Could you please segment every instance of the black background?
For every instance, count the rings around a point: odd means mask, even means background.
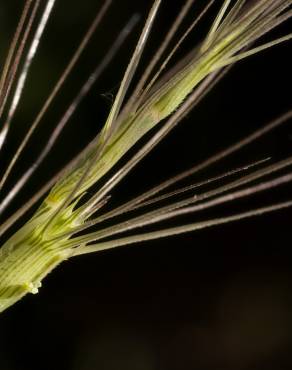
[[[291,289],[292,276],[290,247],[291,209],[272,214],[186,235],[73,259],[61,266],[48,277],[38,295],[28,297],[0,316],[0,370],[43,369],[104,370],[273,369],[291,369],[292,300]],[[231,71],[204,100],[129,176],[113,193],[112,205],[117,204],[202,160],[268,122],[291,107],[291,42],[239,63]],[[89,23],[100,6],[100,1],[86,0],[82,2],[64,0],[58,1],[36,58],[1,161],[4,167],[65,65]],[[13,205],[9,212],[13,211],[89,141],[100,128],[110,107],[142,25],[141,21],[115,60],[107,69],[69,124],[50,157]],[[108,15],[59,98],[49,112],[10,180],[10,186],[43,146],[54,125],[91,70],[109,48],[121,28],[133,13],[139,12],[143,19],[151,5],[151,0],[114,0]],[[233,168],[268,157],[274,162],[291,154],[291,127],[288,123],[247,148],[194,177],[190,182],[207,178]],[[185,219],[190,221],[219,216],[291,198],[290,184],[260,196]],[[140,68],[140,74],[183,3],[179,1],[164,1]],[[23,2],[14,1],[0,3],[1,60],[3,60]],[[217,1],[206,19],[177,53],[175,61],[185,54],[205,33],[221,2]],[[274,36],[289,32],[289,24],[275,32]],[[197,10],[195,6],[186,21],[191,21]],[[205,2],[197,1],[197,9]]]

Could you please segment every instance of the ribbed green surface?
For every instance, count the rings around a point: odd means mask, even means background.
[[[36,240],[14,247],[8,248],[1,254],[0,261],[0,313],[19,300],[28,293],[36,294],[43,278],[54,268],[61,262],[67,258],[67,254],[64,252],[58,252],[48,244],[44,243],[36,239]]]

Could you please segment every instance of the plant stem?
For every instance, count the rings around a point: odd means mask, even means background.
[[[56,251],[49,242],[47,243],[40,242],[39,238],[35,238],[34,240],[30,240],[25,243],[14,246],[11,244],[7,244],[6,247],[1,250],[0,261],[0,313],[19,300],[28,293],[36,294],[41,286],[42,279],[58,265],[63,261],[68,258],[67,252],[61,251]]]

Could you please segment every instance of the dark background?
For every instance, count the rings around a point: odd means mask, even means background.
[[[291,369],[292,330],[292,277],[290,245],[292,210],[287,210],[264,216],[181,236],[73,259],[61,266],[48,277],[38,296],[29,296],[0,316],[0,370],[59,370],[186,370],[197,369],[208,370]],[[291,42],[239,63],[186,119],[137,168],[113,193],[113,204],[117,204],[198,162],[256,129],[291,107]],[[58,1],[35,61],[4,153],[1,158],[1,166],[7,162],[65,65],[89,23],[100,6],[101,1],[85,0],[81,2],[64,0]],[[140,22],[121,51],[80,107],[57,144],[53,153],[13,205],[9,212],[13,211],[89,141],[100,128],[109,109],[143,22]],[[133,13],[138,12],[145,18],[152,1],[115,0],[108,15],[54,106],[49,112],[10,180],[11,185],[40,150],[58,119],[89,73],[111,45],[121,28]],[[288,123],[247,148],[189,180],[194,182],[269,156],[275,162],[291,154],[292,127]],[[228,214],[291,198],[289,185],[256,197],[185,219],[191,221]],[[139,71],[143,70],[184,1],[164,1]],[[2,62],[23,3],[14,1],[0,3],[1,58]],[[179,51],[174,61],[180,59],[204,34],[221,1],[217,2],[210,14]],[[291,22],[272,35],[291,31]],[[196,11],[196,5],[187,20],[191,20]],[[197,9],[205,2],[197,1]]]

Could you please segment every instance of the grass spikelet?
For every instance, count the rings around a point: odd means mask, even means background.
[[[46,194],[35,214],[13,235],[5,243],[0,250],[0,313],[29,293],[37,293],[44,277],[62,262],[71,257],[143,241],[184,233],[270,212],[291,206],[291,200],[227,216],[147,232],[142,229],[148,225],[158,225],[163,221],[198,212],[275,188],[292,180],[292,174],[278,175],[279,171],[292,165],[291,157],[274,164],[266,164],[266,160],[248,164],[241,168],[232,169],[214,178],[172,191],[167,191],[168,187],[237,151],[291,118],[292,112],[287,113],[251,135],[204,162],[114,209],[103,211],[110,200],[111,191],[185,116],[212,88],[225,74],[234,63],[292,38],[292,33],[269,41],[261,41],[262,37],[292,17],[292,1],[282,0],[235,1],[225,0],[205,37],[175,66],[164,72],[177,48],[187,38],[213,5],[214,1],[209,1],[170,51],[169,47],[188,12],[192,9],[193,0],[186,1],[168,33],[165,40],[132,90],[132,85],[151,31],[160,14],[161,0],[155,0],[150,11],[107,118],[101,131],[90,144],[16,213],[0,226],[0,235],[4,234],[27,210]],[[7,134],[22,94],[27,75],[53,8],[54,1],[50,0],[39,10],[39,2],[27,0],[2,72],[0,83],[0,114],[8,112],[0,133],[0,149],[5,145]],[[90,76],[57,125],[46,146],[30,168],[8,193],[0,204],[0,213],[4,212],[51,150],[61,132],[81,101],[118,51],[139,18],[135,15],[124,28],[110,50]],[[11,172],[40,122],[75,66],[93,34],[102,21],[110,5],[110,1],[105,1],[68,65],[28,132],[7,168],[0,183],[0,190],[4,188]],[[148,138],[124,165],[120,161],[144,137]],[[119,215],[124,215],[127,220],[106,227],[101,224],[106,220],[113,219]],[[131,216],[132,210],[142,210],[139,216]],[[35,34],[31,33],[31,24],[37,23]],[[219,179],[227,181],[222,185],[215,185]],[[202,189],[198,194],[188,193],[195,189]],[[211,190],[203,190],[206,185],[213,185]],[[183,200],[176,200],[176,195],[183,195]],[[150,205],[155,206],[154,210],[146,207]],[[122,234],[135,231],[130,235]],[[167,204],[160,205],[167,199]]]

